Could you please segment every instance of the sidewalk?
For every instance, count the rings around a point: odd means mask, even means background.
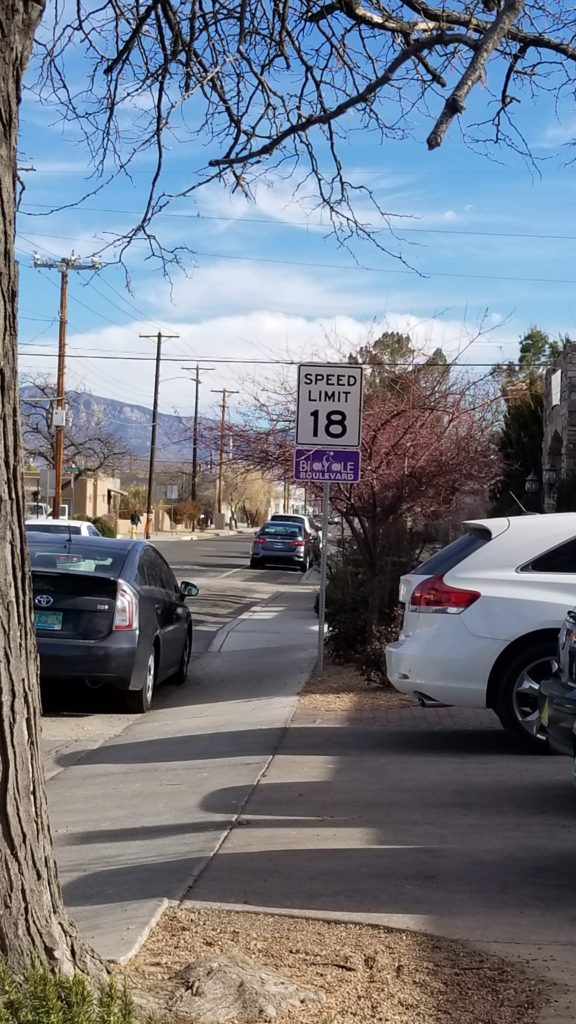
[[[212,538],[217,538],[241,536],[252,536],[257,531],[252,527],[239,527],[232,530],[228,528],[217,530],[210,528],[204,530],[176,532],[177,531],[153,531],[150,538],[152,542],[156,540],[182,540],[180,541],[208,540]]]
[[[245,614],[220,636],[215,649],[193,662],[189,684],[183,689],[160,689],[152,713],[134,720],[117,736],[98,748],[61,754],[57,767],[64,768],[47,783],[53,829],[64,900],[82,932],[104,957],[123,961],[138,947],[168,901],[181,899],[222,843],[271,759],[296,706],[297,695],[316,658],[317,621],[313,612],[310,588],[299,583]],[[219,793],[231,794],[222,801]]]

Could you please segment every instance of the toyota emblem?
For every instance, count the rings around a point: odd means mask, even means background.
[[[35,598],[35,602],[36,606],[43,608],[50,607],[53,603],[53,598],[49,595],[45,594],[41,594]]]

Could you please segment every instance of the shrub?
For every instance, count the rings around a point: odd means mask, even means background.
[[[136,1024],[137,1017],[134,1004],[125,985],[119,986],[114,977],[94,991],[83,975],[76,973],[71,978],[54,972],[43,966],[34,966],[22,977],[17,977],[0,960],[0,1024]]]
[[[98,517],[92,520],[91,520],[93,524],[104,537],[115,538],[117,534],[117,531],[110,521],[105,517]]]
[[[348,541],[343,548],[337,562],[330,569],[326,595],[326,621],[328,626],[327,649],[333,660],[341,662],[355,662],[367,678],[385,682],[385,646],[398,635],[398,588],[400,577],[412,567],[420,547],[420,539],[405,532],[400,536],[397,530],[393,536],[391,530],[391,543],[387,551],[382,551],[376,568],[369,569],[362,561],[353,543]]]

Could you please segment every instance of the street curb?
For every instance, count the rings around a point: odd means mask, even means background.
[[[204,531],[192,534],[173,534],[169,532],[165,534],[154,534],[152,538],[152,543],[155,541],[184,541],[207,540],[214,538],[241,536],[244,534],[244,531],[227,531]],[[246,531],[246,537],[250,534]]]
[[[125,965],[134,957],[136,956],[146,941],[165,911],[170,906],[176,902],[165,897],[160,900],[158,907],[154,913],[150,918],[147,925],[143,927],[139,934],[135,939],[133,945],[127,953],[120,957],[111,957],[106,962],[113,964]]]

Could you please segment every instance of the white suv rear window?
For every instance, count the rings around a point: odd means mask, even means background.
[[[487,529],[478,528],[470,531],[448,545],[412,570],[413,575],[444,575],[490,541],[491,535]]]

